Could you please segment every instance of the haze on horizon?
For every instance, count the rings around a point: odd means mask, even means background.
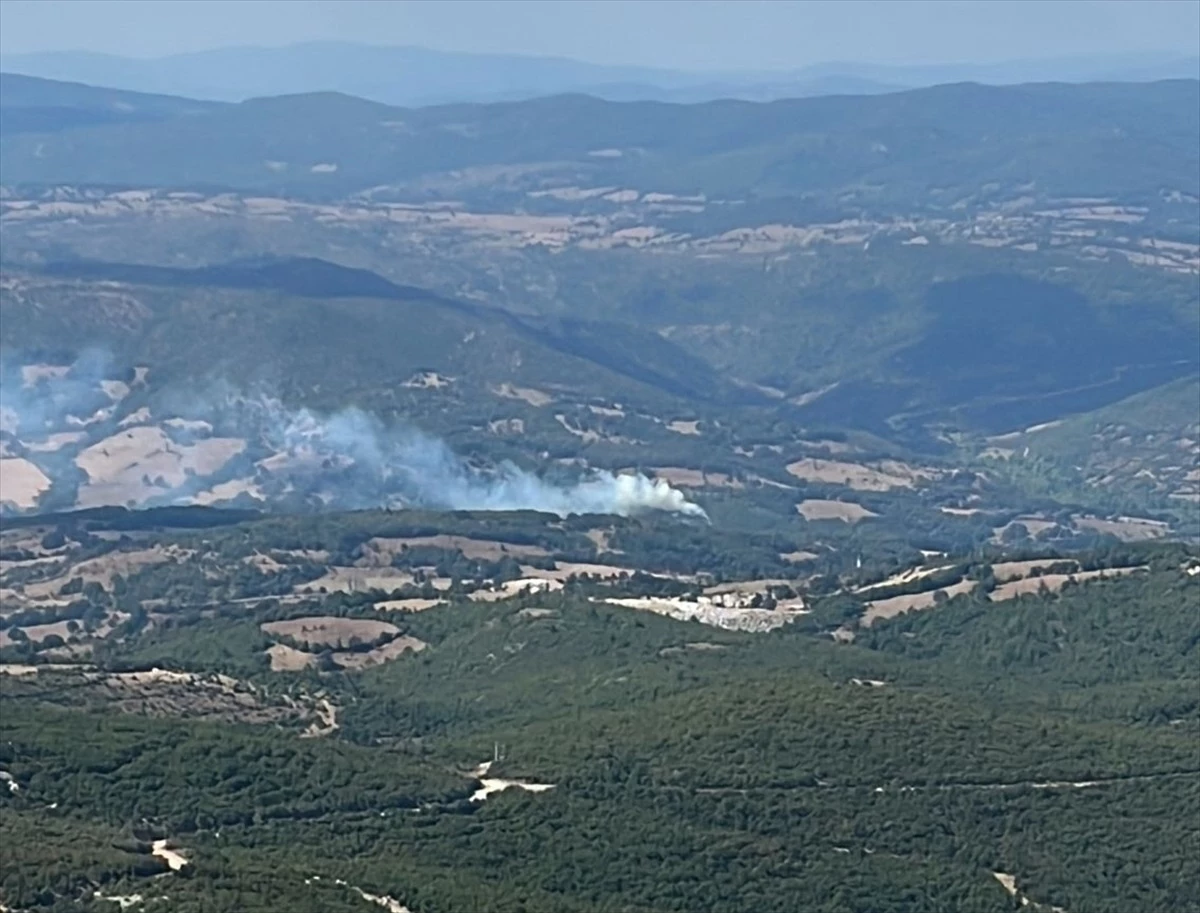
[[[601,64],[671,68],[698,71],[785,70],[834,61],[880,64],[984,63],[1091,55],[1195,55],[1200,47],[1200,0],[1044,0],[1034,3],[999,0],[710,0],[687,3],[658,0],[581,0],[557,4],[542,0],[389,0],[33,0],[0,0],[0,52],[88,51],[131,57],[154,57],[234,46],[277,46],[316,41],[360,42],[381,45],[414,45],[439,50],[567,57]]]

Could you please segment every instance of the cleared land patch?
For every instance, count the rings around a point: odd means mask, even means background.
[[[1078,572],[1071,574],[1048,574],[1009,581],[998,586],[988,596],[994,602],[1004,601],[1028,594],[1034,594],[1044,590],[1051,593],[1058,592],[1069,581],[1080,582],[1111,577],[1123,576],[1145,568],[1141,566],[1136,567],[1114,568]]]
[[[865,627],[869,627],[876,621],[893,617],[911,611],[927,609],[933,607],[943,598],[948,599],[971,591],[977,586],[977,582],[972,580],[963,580],[955,584],[937,589],[913,594],[900,595],[867,603],[867,608],[861,617],[860,624]]]
[[[897,488],[912,488],[920,481],[935,478],[941,474],[932,470],[915,468],[896,461],[883,461],[875,467],[864,464],[812,458],[805,458],[789,464],[786,468],[789,473],[805,481],[841,485],[857,490],[882,492]]]
[[[878,516],[878,514],[854,502],[820,499],[806,499],[797,505],[797,511],[808,521],[833,520],[838,520],[850,523],[854,523],[867,518]]]
[[[0,502],[8,502],[23,510],[35,507],[40,496],[50,488],[51,482],[42,470],[27,459],[14,457],[0,459]]]
[[[309,648],[337,648],[350,645],[356,639],[361,642],[371,641],[383,635],[399,635],[399,628],[388,622],[368,619],[343,618],[331,616],[312,616],[288,620],[263,623],[260,627],[267,635],[284,636]]]

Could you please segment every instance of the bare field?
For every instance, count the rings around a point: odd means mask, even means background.
[[[428,646],[425,642],[413,637],[402,636],[367,652],[333,652],[333,659],[340,666],[346,669],[361,669],[391,661],[409,652],[419,652]]]
[[[875,468],[865,464],[806,458],[789,464],[786,468],[789,473],[805,481],[841,485],[855,490],[880,492],[898,488],[912,488],[920,481],[934,478],[939,474],[931,470],[915,468],[896,461],[883,461]]]
[[[520,400],[525,402],[534,407],[543,407],[553,402],[554,398],[546,392],[534,388],[520,387],[507,382],[490,388],[493,394],[504,398]]]
[[[1036,568],[1046,568],[1053,564],[1060,564],[1065,563],[1060,559],[1038,559],[1023,561],[999,562],[992,565],[993,575],[998,583],[1003,583],[1028,577]],[[1071,565],[1078,567],[1075,561],[1069,561]]]
[[[797,505],[797,511],[808,521],[833,520],[839,520],[850,523],[854,523],[867,518],[879,515],[854,502],[818,499],[807,499]]]
[[[375,610],[393,612],[421,612],[442,605],[445,601],[438,599],[425,599],[419,598],[413,598],[378,601],[374,605]]]
[[[1149,540],[1165,536],[1169,530],[1169,525],[1163,522],[1144,518],[1128,517],[1123,516],[1112,520],[1089,517],[1079,517],[1075,519],[1075,525],[1080,528],[1094,531],[1101,534],[1111,534],[1124,541],[1132,542]]]
[[[389,592],[414,582],[414,576],[409,572],[387,567],[355,567],[331,566],[324,576],[296,586],[295,592],[299,594],[315,594],[321,592],[357,592],[373,589],[378,589]],[[433,585],[442,589],[448,588],[449,581],[442,582],[435,580]]]
[[[717,472],[706,472],[702,470],[679,467],[653,467],[649,470],[656,477],[664,480],[675,486],[688,487],[722,487],[738,489],[744,487],[742,482],[733,478],[726,474]]]
[[[819,556],[815,553],[809,551],[799,550],[780,554],[780,558],[791,563],[801,563],[817,559]]]
[[[282,644],[274,644],[265,651],[269,658],[271,671],[282,672],[292,672],[301,671],[315,664],[316,656]]]
[[[246,442],[239,438],[211,438],[188,445],[176,445],[160,427],[138,426],[118,433],[86,448],[75,459],[76,465],[88,475],[88,482],[79,489],[78,504],[81,508],[139,503],[182,484],[192,473],[203,478],[214,473],[245,448]]]
[[[286,636],[309,647],[336,648],[349,645],[352,639],[369,641],[386,634],[399,634],[399,629],[391,623],[369,619],[342,618],[331,616],[311,616],[295,619],[263,623],[259,628],[268,635]]]
[[[870,627],[875,621],[894,617],[907,612],[932,608],[937,600],[936,593],[943,593],[948,599],[975,589],[977,582],[970,580],[964,580],[953,585],[921,593],[901,595],[885,599],[868,602],[866,610],[861,617],[860,624],[864,627]]]
[[[498,541],[451,535],[436,535],[431,536],[400,538],[372,538],[363,545],[363,562],[372,566],[387,566],[395,556],[407,548],[427,547],[461,552],[466,559],[494,561],[507,557],[521,558],[532,557],[547,557],[549,552],[536,545],[507,543]]]
[[[40,496],[50,488],[51,481],[40,468],[25,458],[0,458],[0,502],[8,502],[21,509],[30,509],[35,507]]]
[[[861,594],[885,587],[904,584],[919,580],[949,569],[954,565],[944,565],[937,567],[927,568],[921,567],[911,568],[879,582],[860,587],[855,592]]]
[[[1044,589],[1050,593],[1059,592],[1067,581],[1084,582],[1090,580],[1124,576],[1145,568],[1141,566],[1132,567],[1084,571],[1071,574],[1048,574],[1037,577],[1028,577],[1007,582],[996,587],[988,596],[992,601],[998,602],[1040,592]]]

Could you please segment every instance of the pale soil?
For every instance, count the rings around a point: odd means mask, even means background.
[[[412,911],[397,900],[389,896],[371,894],[341,879],[335,879],[334,884],[351,890],[364,900],[382,907],[390,913],[412,913]],[[321,876],[315,875],[305,879],[305,884],[310,884],[315,881],[321,881]]]
[[[1003,872],[993,871],[992,875],[1000,884],[1008,895],[1017,900],[1023,908],[1045,909],[1046,905],[1037,903],[1032,901],[1018,889],[1017,882],[1015,876]],[[1066,913],[1063,907],[1049,906],[1050,913]]]
[[[916,468],[894,461],[884,461],[875,468],[863,464],[808,458],[789,464],[786,468],[789,473],[804,481],[843,485],[855,490],[870,491],[885,491],[897,488],[912,488],[921,480],[935,478],[937,474],[930,470]]]
[[[675,420],[667,423],[666,427],[670,430],[681,435],[699,435],[698,421],[691,421]]]
[[[62,665],[41,668],[47,671],[78,676],[71,684],[88,695],[101,699],[107,709],[154,717],[173,717],[253,724],[271,724],[289,721],[302,721],[313,714],[313,709],[288,698],[278,701],[269,701],[252,685],[224,675],[176,672],[157,668],[131,673],[109,673],[85,667]]]
[[[632,575],[639,569],[605,564],[557,561],[554,569],[546,570],[526,565],[520,569],[525,578],[537,578],[560,581],[565,581],[572,576],[587,574],[595,578],[610,579],[625,574]],[[656,572],[644,572],[652,576],[668,579],[689,580],[694,579],[687,575],[671,574]]]
[[[184,868],[188,864],[189,860],[176,850],[170,848],[168,839],[155,840],[152,846],[152,855],[163,859],[173,871],[178,871]]]
[[[32,600],[47,599],[58,595],[62,586],[78,576],[84,583],[95,582],[111,592],[115,576],[130,577],[144,568],[158,564],[179,562],[188,559],[193,552],[170,545],[132,551],[117,551],[82,561],[67,568],[55,578],[23,585],[24,597]]]
[[[549,552],[537,545],[505,543],[498,541],[451,535],[434,535],[430,536],[399,538],[373,538],[364,543],[361,564],[385,566],[406,547],[426,547],[460,551],[467,559],[494,561],[509,556],[516,558],[549,556]]]
[[[722,487],[738,489],[744,487],[742,482],[720,472],[705,472],[701,470],[679,467],[652,467],[650,471],[654,477],[662,479],[673,485],[683,487]]]
[[[66,620],[46,624],[25,626],[21,628],[31,642],[39,643],[52,635],[57,635],[65,641],[71,636]],[[13,642],[9,636],[9,629],[0,630],[0,648],[7,646]]]
[[[1025,526],[1031,536],[1036,536],[1048,529],[1052,528],[1057,525],[1054,521],[1038,517],[1021,516],[1001,527],[994,528],[993,541],[1001,541],[1006,530],[1014,523],[1020,523]]]
[[[541,407],[553,403],[553,397],[543,391],[532,388],[517,386],[507,382],[491,388],[492,394],[506,398],[521,400],[535,407]]]
[[[40,468],[25,458],[0,458],[0,502],[10,502],[20,509],[30,509],[36,506],[39,497],[51,487],[51,481]]]
[[[785,553],[780,553],[780,558],[785,561],[792,563],[800,563],[813,560],[819,557],[816,553],[801,550]]]
[[[528,577],[504,582],[493,590],[479,589],[471,593],[469,597],[472,601],[480,601],[491,602],[511,598],[518,595],[530,593],[547,593],[563,589],[562,581],[546,578]]]
[[[402,387],[424,389],[438,389],[448,386],[454,382],[455,378],[443,376],[435,372],[423,372],[415,375],[407,381],[402,384]]]
[[[647,611],[684,621],[696,620],[701,623],[724,629],[757,632],[769,631],[782,626],[807,613],[804,609],[787,609],[782,605],[775,610],[747,608],[725,608],[711,603],[673,598],[631,597],[596,600],[641,611]]]
[[[260,501],[266,501],[266,496],[258,485],[251,479],[236,479],[220,483],[205,491],[198,492],[190,501],[196,505],[205,506],[231,501],[243,494],[248,495]]]
[[[612,527],[605,529],[594,529],[587,531],[586,535],[595,545],[598,553],[604,553],[621,554],[620,550],[611,549],[611,538],[615,531]]]
[[[750,595],[767,593],[769,588],[794,585],[796,581],[782,578],[764,578],[729,582],[708,586],[703,591],[704,595],[712,596],[726,594],[737,594]]]
[[[589,405],[588,408],[594,414],[607,417],[622,418],[626,415],[625,411],[620,407],[615,405],[610,407],[606,406]]]
[[[486,776],[493,762],[489,761],[477,766],[471,775],[480,780],[481,786],[470,797],[470,802],[482,802],[492,795],[510,788],[519,788],[526,791],[535,793],[547,791],[554,788],[554,784],[535,783],[524,781],[495,778],[490,778]]]
[[[269,658],[271,671],[284,672],[291,672],[302,671],[315,663],[315,656],[282,644],[274,644],[265,651]]]
[[[64,447],[78,442],[86,437],[86,432],[76,431],[74,432],[60,432],[47,435],[42,441],[30,441],[24,442],[27,450],[38,453],[56,452]]]
[[[357,592],[372,589],[378,589],[388,592],[414,582],[412,574],[401,570],[387,567],[369,568],[334,566],[329,568],[326,574],[312,581],[297,585],[295,592],[299,594],[317,594],[323,589],[329,592]],[[449,587],[449,581],[434,580],[433,585],[441,590]]]
[[[1060,564],[1064,563],[1062,559],[1039,559],[1035,560],[1000,562],[992,564],[993,576],[999,584],[1028,577],[1033,570],[1040,567],[1045,568],[1053,564]],[[1073,566],[1078,567],[1075,561],[1069,561]]]
[[[111,380],[101,380],[99,384],[102,391],[114,402],[118,402],[126,397],[130,391],[129,385],[121,381]]]
[[[517,616],[521,618],[534,619],[557,617],[559,613],[555,610],[532,607],[528,607],[518,611]]]
[[[489,433],[499,436],[519,436],[525,434],[525,425],[523,420],[519,418],[504,419],[492,420],[488,422],[488,429]]]
[[[909,594],[868,602],[866,610],[863,614],[860,623],[863,627],[869,627],[877,620],[891,618],[912,611],[927,609],[935,606],[935,593],[942,592],[949,598],[972,591],[976,586],[976,581],[964,580],[955,584],[935,590],[914,594]]]
[[[118,428],[126,428],[133,425],[143,424],[148,423],[151,419],[151,413],[148,407],[143,406],[123,418],[118,424]]]
[[[861,520],[879,515],[859,504],[851,502],[817,499],[807,499],[797,505],[797,511],[808,521],[831,520],[839,520],[850,523],[855,523]]]
[[[49,380],[60,379],[67,376],[70,371],[70,366],[43,364],[36,364],[32,365],[23,365],[21,369],[22,383],[24,387],[29,388],[35,387],[42,380]]]
[[[213,474],[246,447],[245,441],[238,438],[210,438],[191,445],[175,445],[160,427],[138,426],[121,432],[88,447],[76,457],[75,464],[87,474],[88,482],[79,489],[78,506],[82,508],[114,504],[139,503],[164,491],[156,482],[160,477],[168,490],[187,481],[189,471],[201,477]]]
[[[406,612],[418,612],[433,608],[444,604],[444,600],[436,599],[409,598],[407,599],[385,600],[374,603],[374,609],[381,611]]]
[[[907,583],[925,578],[949,569],[954,565],[945,565],[938,567],[926,568],[920,567],[912,568],[896,574],[882,581],[857,588],[855,592],[860,594],[867,593],[880,588]]]
[[[1163,522],[1143,518],[1127,517],[1119,517],[1114,520],[1103,519],[1092,517],[1080,517],[1075,519],[1075,525],[1082,529],[1089,529],[1102,534],[1111,534],[1124,541],[1133,542],[1159,538],[1166,535],[1169,530],[1169,525]]]
[[[362,641],[368,641],[385,634],[398,634],[400,629],[388,622],[370,619],[342,618],[331,616],[311,616],[291,620],[267,622],[260,625],[260,630],[269,635],[287,636],[310,647],[328,647],[335,648],[348,645],[355,636]]]
[[[409,652],[418,653],[428,646],[426,642],[410,636],[401,636],[366,653],[342,651],[332,653],[335,663],[347,669],[361,669],[391,661]]]
[[[1068,580],[1083,582],[1089,580],[1123,576],[1146,568],[1142,566],[1077,572],[1073,574],[1052,574],[1009,581],[996,587],[988,596],[994,602],[1004,601],[1024,595],[1038,593],[1044,588],[1051,593],[1058,592]]]

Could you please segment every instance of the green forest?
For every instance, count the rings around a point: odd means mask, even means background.
[[[641,574],[482,602],[469,598],[479,580],[512,572],[504,561],[466,557],[463,545],[398,551],[393,570],[452,581],[435,609],[384,612],[376,605],[413,590],[286,594],[362,557],[379,537],[457,535],[544,551],[517,564],[596,559],[587,524],[525,517],[367,513],[310,518],[232,517],[222,526],[189,512],[154,517],[175,529],[141,530],[151,518],[119,512],[62,518],[21,531],[33,551],[45,537],[59,558],[27,566],[22,585],[66,578],[83,626],[114,611],[128,615],[116,635],[96,638],[88,661],[70,663],[28,638],[3,649],[6,661],[34,671],[0,676],[0,901],[13,911],[368,911],[392,901],[415,913],[470,910],[665,913],[789,911],[1184,911],[1200,902],[1200,551],[1184,544],[1156,543],[1042,555],[1041,572],[1136,567],[1138,571],[991,602],[993,562],[1033,554],[968,552],[923,584],[880,588],[885,597],[972,578],[978,589],[866,627],[854,622],[864,603],[855,588],[891,572],[886,565],[790,575],[813,613],[765,634],[727,630],[605,604],[607,593],[692,593],[699,584]],[[267,650],[299,640],[269,634],[263,624],[314,617],[387,621],[424,648],[366,668],[320,663],[291,673],[272,669]],[[608,540],[652,569],[695,568],[710,560],[705,532],[652,540],[654,526],[631,521]],[[82,556],[118,556],[152,542],[191,549],[195,557],[150,566],[104,586],[72,582]],[[714,579],[779,569],[748,539],[732,539]],[[183,677],[174,694],[131,683],[155,668]],[[36,630],[41,617],[6,617],[7,630]],[[228,707],[211,699],[218,682],[232,682]],[[855,640],[838,644],[829,631],[849,623]],[[271,573],[246,560],[257,555],[281,559]],[[520,784],[478,796],[496,778]],[[314,729],[313,707],[335,712]],[[161,841],[187,861],[171,867]]]

